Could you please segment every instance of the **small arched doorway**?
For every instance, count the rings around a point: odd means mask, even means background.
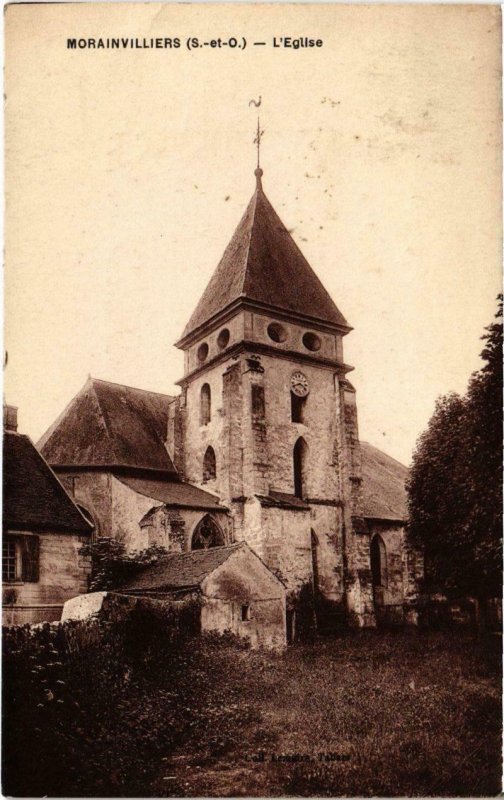
[[[208,549],[214,547],[225,546],[225,537],[220,527],[211,516],[207,514],[200,520],[195,529],[192,537],[191,550]]]
[[[387,561],[385,544],[382,538],[379,534],[376,534],[371,541],[370,552],[371,569],[373,586],[375,588],[386,588],[387,584]]]
[[[387,584],[387,556],[385,544],[382,538],[379,534],[375,534],[371,541],[370,550],[370,561],[373,589],[373,596],[376,620],[377,624],[381,626],[386,622],[386,613],[385,595]]]

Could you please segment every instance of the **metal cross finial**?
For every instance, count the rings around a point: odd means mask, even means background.
[[[260,169],[260,145],[262,137],[264,134],[264,130],[261,129],[259,116],[258,115],[256,136],[254,140],[254,144],[256,144],[257,148],[257,169]]]

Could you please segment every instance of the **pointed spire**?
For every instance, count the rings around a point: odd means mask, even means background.
[[[346,331],[350,329],[345,319],[312,269],[266,197],[261,182],[262,170],[259,166],[255,171],[257,186],[246,210],[213,275],[184,331],[178,346],[217,315],[237,303],[253,303],[329,324]]]

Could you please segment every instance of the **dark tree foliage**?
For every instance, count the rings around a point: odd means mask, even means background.
[[[145,567],[155,564],[160,557],[167,555],[167,550],[161,546],[153,545],[143,551],[128,553],[124,545],[120,542],[111,538],[102,537],[90,544],[85,545],[82,549],[82,553],[91,556],[91,574],[90,591],[103,591],[118,588]]]
[[[440,590],[452,594],[470,594],[482,599],[500,594],[502,577],[501,555],[502,545],[502,294],[495,320],[482,337],[485,343],[481,356],[484,362],[482,368],[471,376],[465,397],[452,394],[439,398],[427,429],[419,438],[413,459],[408,488],[408,499],[412,539],[424,547],[427,588]]]

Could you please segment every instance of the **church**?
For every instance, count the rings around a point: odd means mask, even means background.
[[[158,544],[175,554],[245,543],[285,587],[287,639],[295,639],[301,605],[308,595],[313,600],[318,628],[329,631],[345,625],[357,627],[417,622],[416,606],[423,572],[423,556],[408,542],[405,483],[408,469],[376,448],[359,441],[356,392],[347,376],[353,368],[344,362],[343,339],[352,330],[268,200],[262,185],[263,170],[256,168],[254,193],[213,275],[176,345],[184,354],[184,371],[178,396],[169,396],[91,378],[40,440],[39,449],[87,520],[94,525],[94,537],[115,537],[131,551]]]

